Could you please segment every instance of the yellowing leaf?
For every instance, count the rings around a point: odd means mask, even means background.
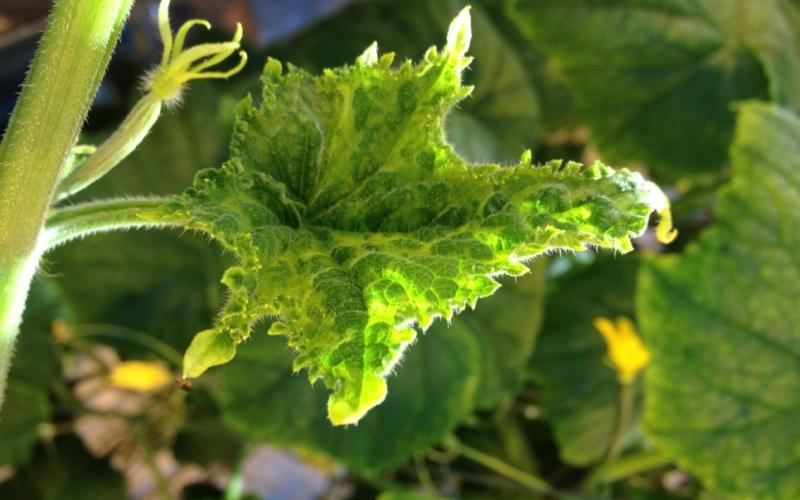
[[[318,78],[290,66],[286,72],[278,61],[268,61],[262,79],[264,87],[260,107],[248,98],[239,105],[229,161],[220,168],[200,171],[193,186],[165,209],[169,218],[213,237],[240,261],[222,277],[230,290],[229,299],[213,331],[203,332],[188,350],[184,365],[185,376],[198,376],[209,367],[230,360],[235,346],[250,336],[252,326],[261,318],[275,318],[268,332],[288,336],[290,345],[297,353],[294,370],[307,369],[311,381],[320,379],[332,391],[327,410],[333,424],[353,424],[386,397],[388,376],[418,332],[427,330],[436,318],[448,318],[498,289],[497,276],[528,273],[524,262],[549,251],[597,246],[624,252],[632,249],[631,238],[644,232],[651,212],[667,208],[663,193],[637,173],[597,163],[589,167],[556,161],[540,167],[531,165],[528,152],[516,167],[467,163],[446,143],[442,125],[449,110],[472,90],[461,85],[462,72],[471,60],[465,54],[471,34],[466,9],[453,22],[444,49],[431,48],[417,66],[409,62],[393,68],[393,54],[379,55],[373,45],[351,66],[326,71]],[[209,337],[225,352],[209,352]]]
[[[640,276],[637,303],[642,332],[653,357],[646,377],[645,428],[650,438],[682,467],[699,477],[707,488],[718,492],[721,498],[776,500],[800,498],[800,307],[800,238],[796,227],[800,226],[800,119],[796,114],[774,106],[752,103],[741,106],[732,155],[733,173],[731,183],[718,198],[715,223],[679,255],[657,256],[647,260]]]

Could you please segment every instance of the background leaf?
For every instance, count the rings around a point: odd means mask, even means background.
[[[538,48],[553,56],[571,83],[580,108],[605,159],[616,163],[645,162],[660,179],[675,179],[678,175],[697,173],[725,165],[735,119],[731,104],[744,99],[773,99],[785,105],[800,107],[800,38],[798,5],[787,0],[667,0],[655,2],[647,0],[512,0],[510,17]]]
[[[11,480],[0,484],[0,498],[35,500],[89,500],[126,498],[127,494],[123,478],[111,469],[106,462],[92,458],[75,437],[65,437],[57,440],[46,448],[39,448],[30,466],[19,469]]]
[[[31,384],[11,379],[7,387],[3,409],[0,413],[0,464],[7,465],[15,465],[27,462],[30,458],[32,450],[39,438],[40,426],[49,421],[52,411],[46,392],[40,388]]]
[[[560,455],[565,462],[585,467],[601,460],[607,452],[617,424],[620,388],[616,372],[605,362],[607,349],[603,338],[593,325],[593,320],[600,316],[611,318],[622,316],[634,318],[634,291],[639,259],[634,256],[617,257],[603,256],[590,265],[577,264],[574,269],[550,282],[546,308],[547,314],[530,367],[532,377],[542,389],[542,405],[547,419],[553,427]],[[637,425],[637,418],[632,418],[631,426]]]
[[[471,409],[478,380],[478,349],[473,340],[453,329],[444,329],[434,334],[421,335],[396,369],[397,374],[389,379],[390,391],[385,402],[362,419],[357,426],[333,427],[327,418],[325,411],[326,390],[319,384],[310,386],[306,377],[291,373],[293,354],[282,339],[261,334],[255,335],[240,348],[236,358],[219,370],[220,382],[217,396],[220,400],[225,421],[237,432],[251,439],[264,439],[281,446],[306,447],[329,454],[355,471],[373,475],[404,463],[412,454],[423,451],[446,436]]]
[[[491,409],[518,392],[524,382],[526,367],[534,350],[544,313],[544,289],[547,259],[541,256],[533,262],[531,273],[519,278],[507,278],[501,281],[502,287],[492,296],[480,302],[475,310],[466,311],[455,317],[449,328],[462,335],[471,336],[478,343],[480,356],[480,375],[475,404],[478,409]],[[430,335],[436,335],[440,329],[447,328],[446,323],[438,322],[431,328]]]
[[[60,383],[62,378],[61,365],[55,343],[53,332],[55,320],[67,324],[72,321],[73,315],[63,296],[49,279],[40,278],[34,281],[23,318],[22,328],[16,346],[15,353],[9,377],[13,380],[24,381],[46,390]]]
[[[733,180],[720,198],[715,224],[681,255],[652,258],[644,266],[637,300],[643,333],[653,358],[647,375],[646,428],[661,449],[698,477],[711,489],[736,498],[784,499],[800,497],[800,407],[797,396],[800,391],[800,309],[796,306],[800,291],[800,239],[795,229],[800,223],[800,119],[792,113],[764,105],[752,104],[742,107],[733,151]]]
[[[0,415],[0,465],[20,465],[29,462],[34,447],[40,439],[40,432],[44,424],[48,423],[53,415],[53,408],[48,394],[52,388],[63,386],[61,367],[52,333],[54,320],[66,321],[70,318],[70,314],[57,291],[48,280],[40,278],[33,283],[15,351],[14,359],[9,375],[9,383]]]

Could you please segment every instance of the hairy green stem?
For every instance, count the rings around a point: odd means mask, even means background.
[[[59,210],[48,219],[45,232],[44,245],[46,251],[68,242],[95,234],[112,231],[142,228],[160,228],[181,225],[180,221],[163,219],[151,220],[142,217],[142,213],[162,206],[170,199],[153,197],[149,198],[131,198],[108,200],[86,203]]]
[[[2,401],[11,357],[29,287],[44,248],[40,236],[61,169],[75,142],[108,63],[133,0],[57,0],[47,27],[0,147],[0,405]]]

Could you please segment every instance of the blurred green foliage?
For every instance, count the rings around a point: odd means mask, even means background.
[[[547,479],[558,498],[735,498],[790,499],[798,497],[797,357],[800,333],[795,322],[800,255],[793,227],[799,207],[800,7],[796,0],[484,0],[473,3],[475,61],[466,77],[477,91],[447,118],[447,136],[462,156],[473,161],[514,161],[525,147],[533,147],[537,158],[602,159],[618,166],[637,166],[670,189],[680,240],[666,249],[645,236],[638,246],[646,256],[579,258],[560,256],[534,261],[532,275],[507,283],[497,294],[447,324],[438,322],[396,367],[387,401],[356,427],[334,430],[324,418],[324,389],[291,372],[291,355],[283,340],[259,335],[243,346],[237,360],[203,378],[187,396],[170,387],[159,405],[178,397],[173,421],[157,419],[137,446],[167,448],[178,463],[226,473],[195,479],[207,486],[201,497],[224,497],[222,484],[239,473],[252,445],[265,440],[312,462],[333,485],[346,482],[356,498],[533,498],[516,473]],[[0,498],[125,498],[125,480],[107,458],[95,457],[75,435],[75,422],[88,411],[75,391],[84,361],[109,348],[121,359],[164,360],[177,374],[179,357],[195,333],[211,324],[226,295],[218,279],[232,259],[209,241],[188,232],[106,234],[65,247],[47,256],[28,307],[0,427]],[[193,84],[182,106],[166,115],[134,155],[84,195],[84,199],[131,194],[170,194],[182,191],[200,168],[218,166],[226,157],[235,103],[259,86],[252,75],[229,85]],[[356,4],[268,52],[312,72],[350,62],[373,40],[402,59],[418,59],[427,47],[437,43],[462,1],[373,1]],[[653,357],[645,377],[636,382],[637,395],[618,463],[604,460],[619,422],[619,387],[592,321],[598,316],[634,318]],[[458,452],[452,437],[501,461],[476,463]],[[602,468],[614,481],[589,484],[587,477]],[[251,75],[259,74],[265,54],[251,54]],[[769,104],[741,106],[741,100],[758,100]],[[83,142],[100,143],[103,132]]]

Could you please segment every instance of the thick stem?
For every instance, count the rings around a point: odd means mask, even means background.
[[[143,213],[160,208],[167,202],[169,198],[127,198],[123,199],[101,201],[82,204],[60,210],[48,219],[43,239],[45,251],[49,250],[68,242],[95,234],[112,231],[143,228],[160,228],[181,225],[181,221],[164,219],[151,220],[142,216]]]
[[[2,401],[11,356],[29,287],[43,249],[40,235],[60,171],[76,139],[109,61],[115,44],[131,6],[134,0],[57,0],[49,22],[0,147],[0,405]]]

